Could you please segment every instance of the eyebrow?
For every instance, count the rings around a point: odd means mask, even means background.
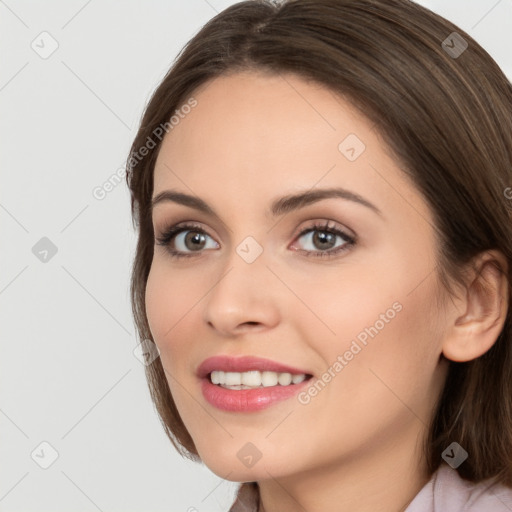
[[[343,188],[330,188],[310,190],[292,195],[285,196],[276,200],[271,204],[270,213],[273,217],[279,216],[304,207],[310,204],[326,199],[333,198],[339,198],[351,201],[362,205],[372,210],[377,214],[382,216],[381,210],[376,206],[358,194]],[[156,195],[152,200],[151,205],[151,212],[156,205],[168,201],[180,204],[197,210],[221,220],[220,215],[207,203],[198,197],[172,190],[166,190]]]

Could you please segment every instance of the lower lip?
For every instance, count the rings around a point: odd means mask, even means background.
[[[298,393],[301,389],[309,384],[309,378],[300,383],[284,386],[280,385],[250,389],[234,390],[224,388],[218,385],[212,384],[208,376],[202,380],[202,392],[205,399],[212,405],[224,411],[239,412],[250,412],[264,409],[276,403],[290,398]]]

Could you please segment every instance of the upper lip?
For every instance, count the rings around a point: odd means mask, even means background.
[[[271,371],[280,373],[303,374],[310,375],[307,371],[276,362],[268,359],[250,356],[243,356],[235,357],[222,355],[207,358],[198,366],[197,375],[201,378],[205,378],[211,371],[218,370],[228,372],[242,372],[254,370],[267,371]]]

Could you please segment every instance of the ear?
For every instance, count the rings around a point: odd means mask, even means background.
[[[509,301],[508,284],[508,267],[506,259],[500,251],[488,251],[478,255],[473,262],[474,266],[469,273],[469,278],[463,294],[466,296],[459,300],[458,311],[453,315],[454,321],[449,325],[443,344],[443,354],[447,359],[458,362],[464,362],[472,360],[484,354],[493,346],[502,330],[506,319]]]

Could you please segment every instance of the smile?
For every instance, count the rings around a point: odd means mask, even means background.
[[[283,386],[287,386],[291,384],[298,384],[306,379],[306,374],[292,374],[288,372],[260,371],[256,370],[244,372],[227,372],[216,370],[209,373],[210,381],[214,384],[219,385],[227,389],[252,389],[262,387],[270,387],[278,385]]]
[[[201,381],[201,389],[203,396],[208,403],[218,409],[231,412],[252,412],[261,410],[294,396],[303,388],[312,377],[307,371],[270,360],[251,356],[215,356],[207,359],[198,367],[197,374]]]

